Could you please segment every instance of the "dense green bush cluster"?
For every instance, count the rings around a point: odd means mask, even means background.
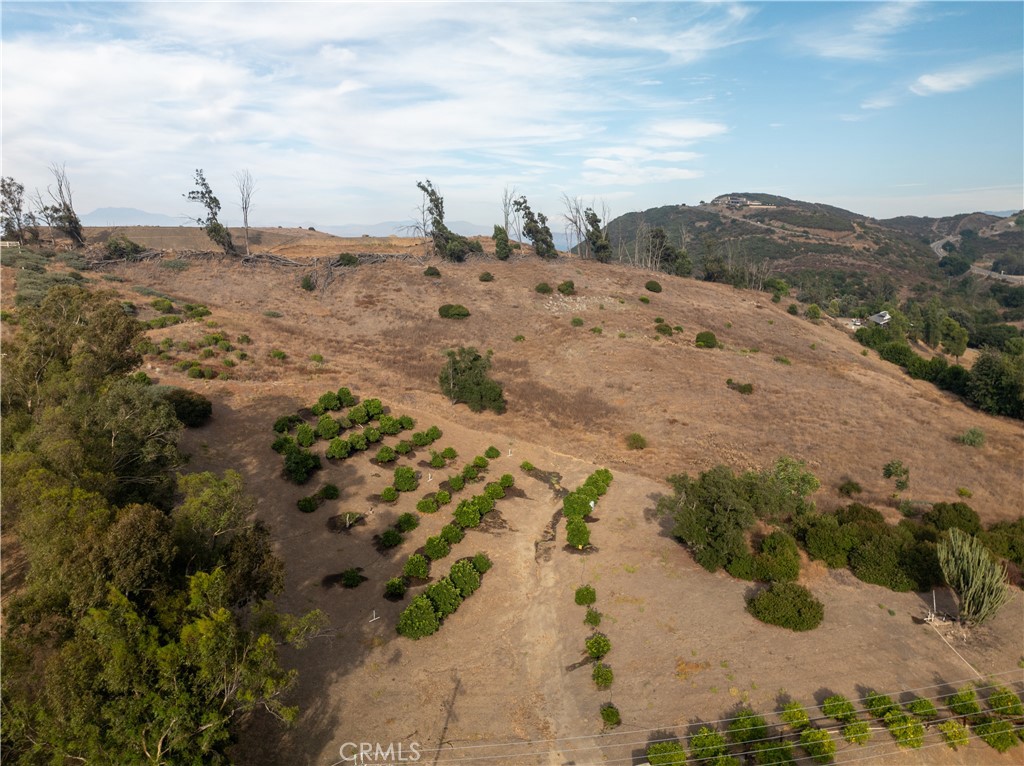
[[[795,583],[783,582],[775,582],[767,589],[750,598],[747,603],[747,609],[754,617],[763,622],[797,631],[805,631],[815,629],[821,622],[824,615],[824,606],[807,589]]]
[[[575,286],[573,280],[567,280],[560,283],[557,287],[558,292],[563,295],[570,296],[575,294]]]
[[[713,332],[709,331],[702,331],[697,334],[695,340],[695,345],[699,348],[718,348],[719,344],[717,338]]]
[[[460,304],[444,304],[438,309],[439,314],[442,318],[461,319],[470,316],[469,310],[464,306]]]
[[[454,613],[465,599],[474,593],[480,586],[482,576],[490,567],[490,560],[482,553],[474,557],[458,561],[452,566],[449,575],[428,586],[424,594],[416,596],[399,617],[396,629],[399,634],[414,639],[430,635],[438,630],[444,618]],[[410,557],[405,570],[405,575],[425,579],[426,573],[420,574],[419,561],[414,567],[409,566],[415,557]],[[415,568],[415,574],[409,571]]]
[[[489,409],[500,415],[507,409],[502,386],[488,376],[491,365],[491,351],[484,357],[474,348],[460,347],[459,349],[446,352],[447,359],[439,374],[439,381],[442,392],[454,403],[466,403],[473,412],[480,412]]]
[[[580,487],[567,495],[563,500],[563,513],[567,520],[566,524],[567,544],[580,549],[587,547],[590,542],[590,532],[584,518],[591,513],[598,499],[605,494],[612,480],[612,473],[606,469],[598,469],[588,477]]]

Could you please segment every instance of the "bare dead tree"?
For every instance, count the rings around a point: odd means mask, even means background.
[[[28,195],[28,199],[34,209],[34,215],[45,224],[49,233],[51,247],[55,246],[54,226],[55,222],[54,218],[55,212],[53,208],[46,203],[40,190],[37,187],[33,194]]]
[[[49,207],[55,227],[70,237],[76,247],[83,246],[85,242],[82,224],[73,206],[72,192],[65,165],[58,165],[54,162],[50,165],[49,169],[56,183],[56,191],[51,187],[47,186],[47,191],[53,203]]]
[[[514,223],[516,236],[517,241],[522,241],[522,230],[519,215],[514,206],[514,201],[517,199],[518,191],[514,185],[510,188],[506,185],[503,191],[502,200],[503,220],[505,231],[510,234],[514,231],[509,226]]]
[[[251,208],[252,197],[256,189],[255,180],[249,170],[245,169],[234,174],[234,177],[239,194],[240,202],[240,207],[242,212],[244,233],[245,249],[246,256],[250,256],[249,229],[249,212]]]
[[[650,264],[652,260],[651,233],[650,228],[646,221],[642,220],[638,222],[635,234],[632,258],[632,263],[635,267],[648,269],[652,268]]]
[[[573,241],[579,248],[579,254],[585,258],[590,258],[589,242],[586,235],[587,231],[587,223],[582,200],[577,197],[571,197],[563,192],[562,199],[564,210],[563,214],[566,224],[566,237],[569,243],[569,250],[573,248]]]

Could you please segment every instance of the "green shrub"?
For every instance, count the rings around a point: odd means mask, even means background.
[[[442,619],[455,612],[462,601],[462,597],[449,578],[445,577],[429,585],[424,592],[433,605],[438,617]]]
[[[793,583],[777,582],[747,601],[747,609],[753,616],[763,622],[796,631],[812,630],[820,624],[824,615],[823,605],[804,587]]]
[[[399,600],[404,597],[407,590],[407,585],[405,581],[402,577],[395,577],[386,581],[384,591],[385,598],[392,600]]]
[[[481,575],[487,572],[493,565],[491,561],[487,555],[483,553],[478,553],[473,556],[472,561],[474,567]]]
[[[696,335],[695,344],[698,348],[718,348],[718,342],[714,333],[710,331],[702,331]]]
[[[822,313],[820,307],[812,303],[806,308],[805,312],[805,316],[812,320],[820,320]]]
[[[931,719],[938,717],[938,712],[933,703],[928,698],[917,697],[910,702],[906,706],[909,711],[920,718]]]
[[[465,480],[461,474],[455,474],[447,480],[450,487],[453,492],[459,492],[464,488]]]
[[[318,490],[317,495],[324,500],[332,500],[337,499],[340,495],[340,490],[336,485],[329,483],[326,484]]]
[[[484,490],[484,494],[488,497],[496,501],[505,497],[505,491],[499,482],[491,482],[486,484]]]
[[[457,523],[464,529],[475,527],[479,525],[480,521],[480,514],[475,504],[469,501],[463,501],[457,507],[453,515]]]
[[[812,728],[808,728],[801,731],[800,744],[817,763],[822,764],[830,763],[834,758],[836,747],[835,743],[828,731]]]
[[[371,444],[379,442],[383,436],[379,430],[371,426],[364,429],[362,433],[366,438],[367,442]]]
[[[484,453],[484,457],[491,460],[499,458],[502,452],[492,445],[487,448]]]
[[[445,460],[437,451],[431,451],[431,458],[428,464],[432,468],[438,469],[443,468],[446,464]]]
[[[190,428],[204,425],[210,418],[212,414],[212,404],[210,400],[201,394],[183,388],[169,388],[163,395],[163,399],[169,403],[173,409],[176,418],[185,426]]]
[[[584,320],[580,317],[573,317],[570,324],[574,327],[580,327],[584,325]]]
[[[662,286],[656,280],[651,280],[645,283],[645,289],[653,293],[660,293],[662,290]]]
[[[402,543],[404,539],[401,533],[395,529],[388,529],[380,534],[380,544],[382,548],[388,549],[396,547]]]
[[[417,502],[416,508],[420,513],[431,514],[437,512],[438,508],[435,498],[423,498]]]
[[[727,387],[743,395],[749,395],[753,393],[755,387],[750,383],[740,383],[734,382],[731,378],[727,380]]]
[[[464,559],[455,563],[452,567],[450,573],[450,577],[451,581],[465,599],[475,592],[479,587],[481,583],[480,575],[475,568],[470,560]]]
[[[641,450],[646,448],[647,444],[645,437],[638,433],[634,432],[626,435],[626,447],[630,450]]]
[[[393,484],[394,488],[400,492],[408,492],[415,491],[418,486],[418,480],[413,469],[406,466],[400,466],[394,470],[394,480]]]
[[[296,442],[302,447],[310,447],[316,440],[316,434],[313,428],[309,424],[303,423],[298,426],[296,433]]]
[[[466,481],[475,481],[479,474],[479,470],[475,466],[471,465],[466,465],[463,469],[461,476]]]
[[[350,568],[340,573],[340,580],[343,587],[348,588],[354,588],[359,586],[359,585],[368,578],[361,575],[361,568]]]
[[[326,451],[326,457],[332,459],[343,459],[348,457],[351,452],[351,444],[346,440],[339,437],[331,440]]]
[[[752,744],[752,748],[755,763],[759,766],[795,766],[796,762],[793,755],[793,744],[786,740],[771,740]]]
[[[614,674],[609,665],[599,662],[594,665],[592,672],[592,678],[597,688],[602,690],[610,687],[614,680]]]
[[[957,441],[965,446],[980,447],[984,445],[985,441],[985,436],[984,431],[978,428],[970,428],[958,437]]]
[[[439,627],[439,619],[430,600],[424,595],[417,595],[400,615],[396,628],[399,634],[409,638],[416,639],[435,633]]]
[[[573,517],[568,520],[566,527],[566,538],[568,544],[578,549],[582,549],[590,545],[590,531],[588,526],[584,520],[580,517]]]
[[[799,314],[799,306],[795,303],[791,303],[787,308],[787,313],[795,316]]]
[[[734,744],[746,745],[748,743],[753,743],[767,739],[768,735],[768,728],[765,719],[749,708],[742,708],[735,713],[735,715],[727,728],[727,739]]]
[[[439,308],[438,313],[442,318],[461,319],[470,316],[470,313],[466,307],[460,304],[444,304]]]
[[[975,691],[971,686],[967,685],[962,687],[953,695],[946,699],[946,704],[948,708],[958,716],[967,717],[977,716],[981,711]]]
[[[650,303],[650,299],[646,296],[641,296],[639,299],[640,302],[645,304],[649,304]]]
[[[885,716],[891,712],[899,709],[897,704],[890,697],[886,695],[871,691],[865,696],[864,701],[865,706],[868,711],[873,717],[884,720]]]
[[[514,477],[510,474],[506,473],[506,474],[501,475],[498,482],[502,488],[507,489],[505,490],[512,488],[514,485]]]
[[[863,745],[869,741],[870,737],[870,725],[865,721],[855,720],[843,726],[842,731],[844,739],[851,744]]]
[[[395,527],[399,532],[406,533],[416,529],[420,523],[419,518],[414,514],[406,512],[399,516],[395,523]]]
[[[391,485],[385,487],[381,490],[380,497],[383,502],[389,502],[389,503],[397,501],[399,494],[397,490]]]
[[[602,618],[602,614],[598,611],[592,608],[588,607],[584,620],[585,624],[592,627],[597,627],[600,625]]]
[[[295,484],[304,484],[313,472],[321,468],[321,462],[319,456],[297,446],[285,451],[284,470],[286,477]]]
[[[375,459],[378,464],[386,464],[396,460],[398,456],[394,449],[386,445],[381,447],[375,455]]]
[[[575,294],[575,288],[574,284],[572,280],[567,280],[560,283],[557,287],[558,292],[564,295],[569,296]]]
[[[549,284],[545,282],[541,282],[535,286],[535,292],[542,294],[549,294],[553,292],[552,288]]]
[[[659,323],[655,325],[655,332],[661,335],[666,336],[672,336],[674,331],[673,331],[672,327],[667,324],[663,323]]]
[[[313,291],[316,287],[316,282],[313,275],[307,274],[302,277],[300,284],[301,288],[307,291]]]
[[[440,536],[433,536],[427,538],[424,548],[425,555],[432,561],[436,561],[449,555],[450,551],[450,544]]]
[[[271,446],[274,451],[280,454],[285,454],[287,451],[298,448],[294,440],[291,436],[285,435],[280,435],[274,441]]]
[[[951,503],[937,503],[932,505],[931,509],[923,514],[921,518],[921,523],[932,526],[941,531],[957,528],[971,535],[977,535],[982,529],[979,516],[970,506],[961,502]]]
[[[399,455],[406,455],[410,453],[413,449],[413,445],[408,441],[402,440],[395,447],[395,452]]]
[[[316,435],[320,438],[329,440],[335,438],[339,433],[341,429],[340,423],[329,415],[326,414],[319,417],[316,428]]]
[[[489,461],[486,457],[480,456],[475,456],[471,464],[476,468],[480,470],[486,470],[489,466]]]
[[[598,660],[604,657],[611,649],[611,644],[607,637],[601,633],[596,633],[587,639],[585,643],[586,649],[590,657]]]
[[[434,494],[434,499],[438,507],[444,506],[451,502],[451,497],[450,493],[444,490],[439,490]]]
[[[429,560],[421,554],[415,553],[410,555],[405,564],[403,570],[403,576],[424,580],[429,577]]]
[[[1001,753],[1005,752],[1019,744],[1018,729],[1009,721],[988,717],[972,724],[975,733],[987,744]]]
[[[831,695],[823,701],[821,709],[823,714],[828,717],[837,719],[841,722],[848,723],[856,720],[857,715],[854,706],[847,698],[842,695]]]
[[[898,747],[909,748],[920,748],[923,744],[925,730],[923,724],[914,716],[899,709],[895,709],[886,714],[883,720],[891,734],[896,739]]]
[[[726,755],[727,751],[727,745],[724,736],[716,730],[707,726],[702,726],[697,733],[691,736],[690,740],[691,758],[696,761],[712,761]]]
[[[356,424],[361,425],[367,424],[370,418],[364,405],[359,404],[350,408],[347,416],[349,420]]]
[[[596,591],[591,585],[584,585],[577,588],[575,592],[575,602],[577,605],[586,606],[593,605],[596,601]]]
[[[855,494],[859,494],[863,491],[861,485],[855,481],[848,479],[838,486],[838,490],[839,494],[845,497],[851,497]]]
[[[440,277],[441,273],[436,267],[432,266],[428,266],[423,272],[424,276],[431,277]]]
[[[174,310],[173,302],[166,298],[157,298],[152,301],[150,305],[157,311],[164,314],[171,314]]]
[[[282,350],[274,348],[269,353],[270,357],[276,360],[283,360],[287,358],[287,354]]]
[[[307,497],[303,497],[297,501],[298,510],[304,513],[310,513],[316,510],[319,504],[316,497],[311,496]]]
[[[480,274],[478,278],[480,282],[490,282],[494,281],[494,276],[490,272],[486,271]]]
[[[790,726],[796,731],[801,731],[810,725],[810,719],[806,710],[798,701],[790,701],[783,706],[780,715],[781,720]]]
[[[997,715],[1018,718],[1024,716],[1024,708],[1019,697],[1007,687],[1002,686],[998,686],[990,693],[987,703],[990,710]]]
[[[955,720],[948,720],[938,724],[938,728],[948,746],[954,750],[960,747],[966,747],[969,743],[969,732],[966,726],[962,722]]]
[[[451,523],[444,526],[440,532],[440,537],[452,546],[458,543],[463,539],[465,534],[460,526]]]
[[[396,435],[402,431],[402,427],[400,421],[396,418],[389,415],[381,415],[378,422],[378,428],[383,435]]]
[[[799,552],[795,539],[784,531],[776,530],[765,537],[761,543],[759,554],[753,559],[753,575],[754,579],[765,582],[791,582],[796,580],[799,574]]]
[[[600,709],[600,714],[604,725],[608,728],[613,728],[621,724],[621,716],[617,707],[613,704],[609,702],[602,705]]]
[[[521,470],[528,473],[535,470],[535,466],[528,461],[523,461],[520,465]]]
[[[105,245],[105,249],[109,257],[117,259],[133,260],[133,258],[146,250],[143,246],[129,239],[123,235],[114,235],[108,239]]]
[[[648,745],[645,753],[648,763],[652,766],[685,766],[686,762],[686,752],[682,745],[677,742],[659,742]]]

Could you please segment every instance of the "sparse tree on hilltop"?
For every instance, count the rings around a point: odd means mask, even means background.
[[[252,197],[255,191],[255,180],[248,169],[237,172],[234,176],[240,199],[240,206],[242,213],[243,219],[245,250],[246,256],[250,255],[249,240],[249,212],[251,208],[251,203]]]
[[[32,212],[24,212],[24,186],[11,177],[3,177],[0,181],[0,217],[2,221],[3,237],[8,240],[14,240],[24,244],[27,234],[31,236],[35,221]]]
[[[37,213],[51,228],[61,232],[71,239],[75,248],[85,245],[84,232],[81,222],[73,206],[72,192],[66,171],[65,166],[54,163],[49,168],[56,182],[56,189],[48,185],[47,192],[51,200],[51,204],[46,204],[38,190],[33,200],[37,207]]]
[[[202,204],[206,209],[207,213],[206,217],[198,217],[194,219],[199,226],[203,227],[210,240],[223,249],[225,253],[234,254],[235,250],[230,233],[226,227],[218,221],[218,216],[222,206],[219,200],[213,193],[205,177],[202,169],[196,169],[195,174],[195,182],[197,188],[184,195],[189,200]]]
[[[514,210],[522,216],[524,222],[523,233],[533,244],[536,253],[540,258],[551,259],[557,258],[558,254],[553,241],[553,236],[547,223],[548,219],[543,213],[535,214],[530,207],[525,196],[521,196],[513,202]]]

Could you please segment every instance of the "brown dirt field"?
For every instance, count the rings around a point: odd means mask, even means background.
[[[841,329],[789,315],[761,294],[661,275],[662,294],[645,293],[646,272],[570,260],[437,263],[443,277],[423,278],[423,262],[402,260],[348,269],[324,292],[304,292],[295,270],[241,267],[216,259],[173,273],[155,263],[114,268],[123,296],[145,306],[135,287],[159,289],[182,301],[207,303],[220,333],[251,335],[250,360],[231,369],[234,380],[195,381],[172,369],[174,359],[195,358],[196,352],[147,359],[147,372],[161,382],[195,388],[214,400],[214,421],[185,435],[191,470],[240,470],[287,566],[283,610],[323,609],[335,633],[285,657],[300,673],[293,700],[303,711],[290,730],[259,716],[250,721],[234,754],[239,764],[336,764],[344,742],[420,743],[423,764],[630,764],[657,736],[686,735],[697,723],[728,718],[742,702],[769,716],[786,695],[812,706],[834,692],[857,700],[868,689],[942,697],[977,672],[1024,690],[1024,597],[1019,590],[994,621],[964,640],[919,622],[931,604],[919,594],[898,594],[807,563],[800,578],[826,606],[822,627],[801,635],[759,624],[742,608],[751,584],[701,570],[651,511],[669,473],[701,471],[721,462],[738,469],[767,467],[782,453],[805,460],[822,482],[818,507],[839,505],[836,485],[849,476],[865,487],[862,499],[898,519],[881,466],[896,458],[910,467],[910,500],[928,502],[957,500],[957,486],[972,490],[971,504],[986,522],[1019,517],[1024,503],[1023,424],[982,414],[869,354]],[[431,488],[427,482],[391,507],[374,501],[392,473],[360,456],[326,467],[302,488],[280,478],[280,458],[270,450],[272,422],[342,385],[445,432],[438,446],[455,446],[463,464],[492,444],[502,450],[488,474],[513,473],[519,493],[497,502],[501,523],[474,530],[433,570],[436,577],[460,557],[484,550],[496,563],[477,592],[431,637],[413,643],[393,630],[402,606],[382,599],[383,582],[400,573],[403,560],[450,519],[452,506],[426,517],[400,548],[381,556],[371,539]],[[560,502],[549,485],[518,470],[523,459],[561,475],[561,487],[574,488],[596,467],[608,466],[616,478],[594,513],[593,552],[585,556],[564,550],[564,523],[552,548],[539,542]],[[493,376],[504,384],[510,410],[500,417],[452,406],[439,392],[436,380],[444,349],[459,344],[494,350]],[[945,748],[932,729],[921,752],[899,751],[883,729],[863,748],[839,743],[839,763],[940,764],[1019,763],[1019,750],[1003,757],[979,742],[958,753]],[[596,691],[584,659],[585,609],[573,603],[573,590],[584,581],[595,585],[616,680],[609,693]],[[342,487],[342,496],[307,515],[294,504],[328,480]],[[369,580],[354,590],[322,586],[323,577],[358,566]],[[331,516],[374,509],[366,524],[344,534],[329,530]],[[193,322],[152,332],[154,338],[194,339],[216,330]],[[602,734],[598,706],[611,698],[622,712],[622,728]],[[533,285],[574,279],[578,296],[539,295]],[[984,429],[986,445],[971,450],[953,440],[970,426]],[[436,315],[442,303],[464,303],[473,315],[457,322]],[[697,349],[692,338],[705,328],[715,331],[724,349]],[[437,479],[449,473],[421,466],[426,450],[399,461]],[[623,437],[634,430],[646,435],[648,449],[628,452]],[[656,316],[685,331],[660,340],[653,330]],[[725,386],[726,378],[755,384],[754,394],[744,397]],[[283,363],[268,359],[271,347],[289,354]],[[954,610],[949,594],[940,592],[940,609]],[[485,269],[496,281],[478,282]]]

